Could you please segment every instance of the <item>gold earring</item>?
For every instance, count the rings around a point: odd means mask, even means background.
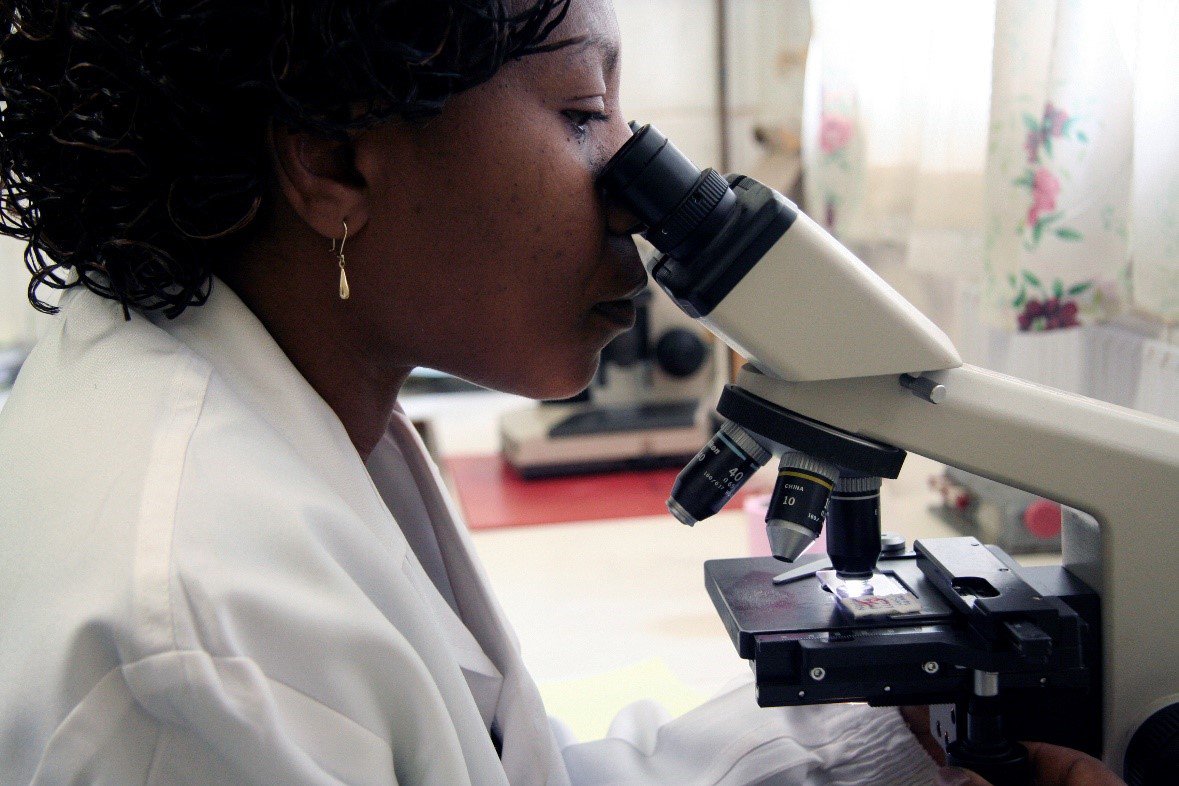
[[[343,225],[344,233],[343,237],[339,242],[339,248],[337,252],[336,241],[333,237],[331,244],[332,253],[336,254],[340,272],[339,285],[339,296],[341,300],[347,300],[350,296],[350,291],[345,270],[346,259],[344,251],[349,232],[347,222],[343,221]]]

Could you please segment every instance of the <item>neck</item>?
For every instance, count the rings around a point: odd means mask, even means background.
[[[393,412],[400,389],[412,369],[412,364],[398,364],[376,357],[356,316],[359,303],[339,300],[338,270],[325,253],[326,263],[319,266],[298,264],[296,250],[277,247],[263,250],[255,249],[219,274],[262,323],[299,372],[334,411],[362,459],[367,459],[386,429]],[[272,271],[284,271],[279,277]]]

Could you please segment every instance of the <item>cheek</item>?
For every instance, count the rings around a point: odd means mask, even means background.
[[[470,231],[486,241],[485,254],[476,262],[511,284],[517,296],[542,303],[551,299],[555,304],[592,296],[592,280],[602,264],[604,236],[600,207],[593,189],[591,174],[583,164],[548,156],[530,161],[510,182],[481,221],[475,222]]]

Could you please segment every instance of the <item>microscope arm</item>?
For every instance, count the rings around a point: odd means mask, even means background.
[[[1090,514],[1101,527],[1096,535],[1080,525],[1067,526],[1062,534],[1064,566],[1099,592],[1102,601],[1106,759],[1120,763],[1131,734],[1144,719],[1162,706],[1179,701],[1179,656],[1170,597],[1179,583],[1179,423],[1065,393],[972,366],[967,365],[923,375],[946,389],[938,405],[915,395],[893,375],[808,382],[785,382],[746,366],[735,384],[749,393],[784,408],[842,430],[914,452],[1048,498]]]

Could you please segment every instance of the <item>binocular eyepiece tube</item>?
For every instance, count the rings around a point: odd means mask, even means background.
[[[714,319],[720,306],[771,247],[776,248],[799,215],[793,205],[770,189],[741,176],[726,178],[712,169],[699,169],[654,127],[631,124],[633,135],[610,160],[596,181],[604,200],[633,214],[642,225],[642,235],[662,253],[649,263],[652,277],[685,312],[702,319]],[[826,460],[789,448],[783,454],[766,521],[771,553],[780,560],[793,562],[816,540],[826,523],[833,565],[848,578],[870,574],[879,553],[878,479],[874,496],[863,488],[859,473],[847,472],[855,488],[841,486],[841,456],[826,451]],[[716,514],[781,445],[727,420],[718,432],[678,476],[667,504],[670,512],[688,526]],[[732,345],[739,339],[717,333]],[[858,466],[854,459],[845,466]]]

